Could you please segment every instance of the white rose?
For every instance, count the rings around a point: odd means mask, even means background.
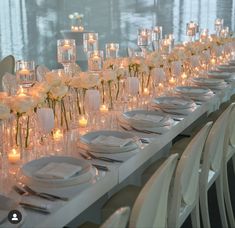
[[[45,79],[47,83],[51,86],[59,86],[61,83],[61,78],[58,74],[57,72],[47,72],[45,76]]]
[[[112,81],[116,80],[116,75],[114,71],[112,70],[105,70],[102,72],[102,76],[103,80],[109,82],[107,81]]]
[[[0,103],[0,120],[4,120],[9,118],[10,116],[10,108],[6,105],[2,103]]]
[[[25,95],[26,96],[15,96],[14,99],[11,100],[11,108],[14,112],[19,113],[25,113],[29,112],[34,108],[37,106],[37,102],[33,97]]]
[[[96,73],[81,72],[79,75],[79,77],[74,77],[70,82],[70,86],[74,88],[83,88],[88,89],[93,87],[98,86],[99,82],[99,75]]]
[[[64,97],[67,93],[68,91],[68,87],[63,85],[62,86],[52,87],[50,91],[50,97],[53,99],[60,99]]]

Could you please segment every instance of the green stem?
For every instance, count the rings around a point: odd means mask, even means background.
[[[148,80],[147,78],[147,83],[146,87],[148,88],[150,82],[151,72],[152,69],[149,69]]]
[[[104,81],[101,81],[102,91],[102,102],[104,105],[105,100],[104,89]]]
[[[117,80],[117,88],[116,99],[117,101],[120,89],[120,76],[118,77],[117,78],[118,82]]]
[[[143,94],[144,88],[144,73],[142,73],[141,76],[141,88]]]
[[[18,112],[16,115],[16,131],[15,140],[17,147],[19,145],[18,141],[19,127],[19,123],[20,115]]]
[[[28,146],[29,132],[29,122],[30,118],[31,117],[27,116],[27,120],[26,133],[25,144],[25,148],[29,147]]]
[[[78,89],[75,89],[76,93],[77,102],[77,106],[79,114],[81,115],[80,101],[79,100]]]
[[[110,103],[110,107],[112,110],[113,106],[112,94],[111,87],[111,81],[108,81],[109,91]]]
[[[60,106],[61,110],[60,121],[61,119],[60,123],[61,121],[61,126],[63,126],[63,112],[62,99],[61,102]]]
[[[63,99],[61,101],[63,109],[64,117],[66,125],[66,129],[69,130],[67,118],[66,113],[66,111]]]

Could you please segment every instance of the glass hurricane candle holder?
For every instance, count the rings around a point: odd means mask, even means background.
[[[228,38],[229,36],[229,27],[224,27],[220,32],[220,37],[224,38]]]
[[[102,50],[98,50],[94,51],[88,52],[88,70],[91,71],[101,71],[103,66],[103,64],[104,54]]]
[[[215,18],[215,23],[214,23],[216,35],[219,36],[220,36],[220,32],[223,28],[223,24],[224,22],[222,18],[217,18],[216,20]]]
[[[62,64],[64,67],[65,73],[69,73],[69,68],[70,64],[72,64],[76,62],[76,47],[75,40],[71,39],[63,39],[57,41],[57,58],[58,62]]]
[[[149,45],[150,46],[152,42],[152,31],[149,29],[143,28],[139,28],[138,31],[137,41],[137,45],[141,48],[142,52],[145,52]]]
[[[208,40],[209,36],[209,30],[207,29],[201,29],[200,34],[200,42],[206,42]]]
[[[155,26],[152,30],[152,37],[153,47],[155,51],[160,49],[160,43],[159,43],[162,38],[162,26]]]
[[[84,52],[86,52],[86,53],[98,50],[98,33],[84,33],[83,36],[83,44]]]
[[[187,22],[186,29],[186,34],[188,37],[190,42],[192,42],[195,38],[196,34],[198,31],[198,27],[197,23],[196,23],[192,21],[191,20],[188,24]]]
[[[16,76],[18,85],[24,88],[28,88],[32,86],[35,82],[36,81],[35,72],[35,65],[34,61],[28,61],[20,60],[16,62]]]
[[[163,39],[160,41],[160,50],[163,55],[166,55],[170,53],[171,49],[171,40],[167,38]]]
[[[106,58],[116,58],[118,57],[119,45],[118,43],[107,43],[106,46]]]
[[[84,27],[82,21],[82,20],[84,16],[83,14],[80,14],[76,12],[74,13],[69,15],[69,19],[71,20],[71,31],[74,32],[80,32],[84,31]]]

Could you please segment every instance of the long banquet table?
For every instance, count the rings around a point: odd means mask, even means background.
[[[225,90],[217,92],[214,97],[207,101],[197,105],[196,110],[189,115],[184,117],[181,121],[176,121],[172,129],[161,135],[132,132],[139,136],[149,138],[149,144],[143,144],[143,147],[133,152],[133,155],[125,159],[124,163],[115,163],[99,162],[99,164],[105,164],[110,170],[106,172],[102,171],[98,172],[95,179],[88,183],[66,188],[67,189],[53,190],[58,192],[62,195],[69,196],[70,200],[66,202],[58,201],[52,203],[52,213],[47,215],[41,214],[30,210],[26,210],[27,215],[22,227],[63,227],[75,218],[83,213],[83,212],[100,199],[106,195],[107,197],[112,194],[113,190],[119,186],[124,182],[134,173],[153,158],[159,158],[163,156],[166,156],[169,150],[164,150],[167,145],[171,145],[172,140],[190,126],[199,118],[203,115],[210,113],[218,109],[220,104],[229,100],[234,93],[233,89],[229,85]],[[16,198],[17,194],[12,190],[9,194],[11,197]],[[79,156],[79,147],[78,151],[74,151],[74,156]]]

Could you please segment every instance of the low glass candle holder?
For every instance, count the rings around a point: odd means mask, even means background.
[[[209,30],[207,29],[201,29],[200,34],[200,42],[206,42],[208,40],[209,36]]]
[[[189,38],[189,41],[193,41],[195,37],[198,32],[198,27],[197,23],[196,23],[192,21],[190,21],[190,22],[186,24],[186,34]]]
[[[119,48],[119,44],[117,43],[107,43],[106,46],[106,58],[117,58],[118,56]]]
[[[75,40],[71,39],[62,39],[57,41],[57,58],[58,62],[62,64],[64,67],[66,73],[68,73],[69,69],[69,65],[76,62],[76,47]]]
[[[89,52],[98,50],[98,33],[84,33],[83,36],[83,44],[84,52],[88,53]]]
[[[88,52],[88,70],[91,71],[101,71],[103,66],[103,64],[104,54],[102,50],[98,50],[96,51]]]
[[[163,55],[166,55],[170,53],[171,49],[171,40],[167,38],[163,39],[160,41],[160,50]]]
[[[23,87],[24,88],[28,88],[32,86],[35,82],[36,81],[35,72],[35,65],[34,61],[28,61],[20,60],[16,62],[16,76],[18,85]]]
[[[220,37],[224,38],[228,38],[230,34],[229,33],[229,27],[224,27],[220,32]]]
[[[162,26],[155,26],[152,30],[152,40],[154,41],[163,39],[162,38]]]

